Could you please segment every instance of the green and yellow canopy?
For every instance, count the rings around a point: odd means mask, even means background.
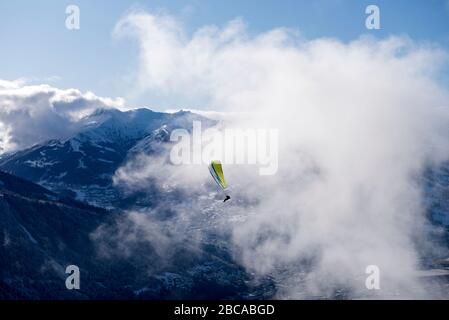
[[[211,174],[215,181],[223,190],[227,188],[228,186],[224,177],[224,175],[221,162],[218,160],[212,160],[209,166],[210,175]]]

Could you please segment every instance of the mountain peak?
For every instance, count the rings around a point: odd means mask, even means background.
[[[77,199],[108,208],[113,200],[119,197],[118,190],[112,184],[112,178],[115,172],[125,160],[139,153],[144,153],[149,155],[161,152],[169,141],[170,133],[179,127],[191,131],[194,121],[201,121],[205,127],[215,125],[214,121],[196,114],[189,111],[181,111],[174,114],[170,113],[156,112],[146,108],[142,108],[125,111],[101,108],[96,110],[89,116],[84,119],[84,126],[78,132],[67,138],[56,140],[51,140],[2,158],[0,162],[0,169],[42,185],[47,188],[58,193],[62,190],[71,190],[75,192]],[[99,193],[104,196],[98,197]]]

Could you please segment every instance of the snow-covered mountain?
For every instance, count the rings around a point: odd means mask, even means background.
[[[71,137],[48,141],[24,150],[3,157],[0,161],[0,172],[0,244],[0,290],[0,299],[78,299],[107,299],[116,298],[127,299],[206,298],[210,299],[255,298],[267,298],[273,295],[271,279],[253,284],[252,277],[232,257],[226,245],[227,240],[218,235],[211,235],[194,244],[174,240],[170,247],[170,258],[167,262],[166,252],[143,236],[128,244],[124,254],[120,248],[125,238],[115,237],[123,232],[123,228],[133,227],[128,212],[121,210],[126,203],[135,204],[136,198],[128,199],[113,185],[112,178],[116,170],[128,159],[138,154],[156,155],[165,150],[164,144],[169,143],[170,132],[177,128],[192,129],[192,121],[199,120],[203,126],[214,125],[214,121],[189,112],[161,113],[145,109],[122,112],[117,110],[101,109],[82,119],[82,129]],[[159,220],[149,236],[173,232],[172,227],[164,215],[171,207],[156,190],[153,194],[143,195],[143,203],[157,205],[164,201],[168,204],[164,212],[151,218]],[[65,289],[65,266],[75,264],[81,269],[84,284],[82,290],[70,291]],[[185,239],[194,238],[195,230],[211,219],[196,219],[197,227],[190,227],[179,224],[185,231]],[[113,258],[103,254],[112,251]],[[205,217],[201,211],[194,214]]]
[[[183,128],[190,131],[194,120],[202,122],[203,127],[215,125],[215,121],[190,112],[182,111],[175,113],[155,112],[145,108],[124,112],[114,109],[99,109],[79,121],[80,130],[72,136],[50,141],[46,141],[27,149],[0,158],[0,170],[10,173],[39,184],[53,191],[99,206],[109,208],[125,206],[130,203],[135,203],[135,199],[126,199],[117,187],[113,185],[112,178],[117,169],[128,159],[140,154],[157,154],[164,151],[164,146],[169,142],[170,134],[174,129]],[[430,218],[436,223],[449,227],[449,163],[439,168],[431,170],[424,175],[422,183]]]
[[[0,244],[0,298],[149,298],[153,299],[174,298],[269,298],[274,296],[276,288],[269,276],[257,282],[234,260],[229,247],[229,235],[217,228],[221,219],[226,219],[226,224],[239,223],[239,217],[228,212],[225,216],[220,201],[212,201],[212,194],[195,197],[196,207],[187,207],[189,223],[172,211],[172,206],[179,205],[180,191],[160,192],[157,187],[146,190],[146,194],[125,194],[114,184],[112,179],[117,170],[128,160],[140,154],[157,155],[165,151],[172,131],[180,127],[190,131],[194,120],[201,121],[203,128],[214,125],[214,121],[190,112],[164,113],[141,109],[126,112],[110,109],[100,109],[80,120],[81,129],[71,136],[45,142],[0,158],[0,169],[10,174],[0,172]],[[429,216],[434,223],[449,227],[449,163],[437,169],[428,170],[421,179]],[[79,292],[68,292],[63,286],[64,266],[75,262],[89,278],[89,287]],[[158,236],[176,239],[170,247],[170,263],[166,264],[155,244],[145,239],[145,231]],[[143,213],[151,215],[149,230],[141,230],[128,219],[126,210],[133,206],[139,207],[134,212],[142,213],[139,208],[151,209]],[[114,259],[104,259],[97,256],[102,250],[98,245],[113,248]],[[120,256],[120,240],[135,239],[126,249],[126,257]],[[204,230],[202,237],[193,245],[184,239],[195,239],[195,230]],[[138,237],[113,237],[129,230]],[[35,184],[10,175],[15,175],[39,184]],[[3,297],[1,292],[12,292]],[[183,235],[178,240],[174,234]],[[144,214],[137,219],[146,219]]]
[[[112,185],[112,177],[124,160],[139,152],[151,153],[158,152],[162,144],[168,143],[171,131],[177,128],[182,128],[190,131],[194,120],[202,121],[203,125],[212,125],[216,122],[190,112],[182,111],[175,113],[162,113],[143,108],[125,112],[114,109],[100,109],[80,120],[82,124],[80,131],[71,137],[48,141],[32,147],[7,156],[0,160],[0,170],[7,172],[32,181],[53,190],[99,206],[110,207],[120,201],[119,191]]]

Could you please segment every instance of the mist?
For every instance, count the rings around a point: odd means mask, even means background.
[[[419,177],[427,167],[437,166],[449,158],[448,111],[449,94],[438,76],[447,64],[448,53],[430,43],[419,43],[405,36],[394,36],[384,39],[365,36],[346,44],[335,38],[304,39],[298,31],[281,28],[250,36],[244,21],[237,19],[222,27],[206,26],[188,35],[180,22],[172,17],[138,11],[127,14],[116,26],[114,36],[134,38],[140,46],[139,67],[135,74],[137,91],[178,97],[204,104],[204,109],[231,115],[220,128],[279,129],[278,170],[274,176],[260,176],[254,166],[224,165],[233,198],[229,205],[218,205],[210,193],[215,191],[205,165],[172,166],[165,161],[140,156],[116,172],[116,182],[134,190],[145,189],[148,179],[156,179],[168,189],[182,190],[183,216],[179,223],[193,223],[200,213],[211,206],[220,214],[214,217],[214,227],[229,233],[233,255],[249,271],[261,276],[271,275],[278,284],[278,298],[335,297],[335,291],[348,290],[351,297],[386,297],[428,298],[438,296],[437,291],[425,287],[417,277],[422,257],[445,252],[433,242],[434,227],[428,222]],[[365,289],[366,269],[371,264],[380,268],[380,290],[372,292]]]

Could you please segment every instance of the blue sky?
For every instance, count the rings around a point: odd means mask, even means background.
[[[239,0],[147,1],[112,1],[100,0],[58,1],[54,0],[26,1],[22,0],[10,1],[1,0],[0,5],[0,39],[1,43],[0,58],[1,64],[0,79],[12,80],[19,78],[27,78],[37,82],[49,82],[57,87],[66,88],[72,87],[84,90],[91,90],[101,96],[127,96],[123,83],[129,73],[137,66],[138,49],[132,41],[115,39],[110,35],[116,23],[130,8],[138,6],[151,11],[162,11],[173,15],[180,19],[188,31],[192,32],[202,26],[212,24],[220,26],[237,17],[241,17],[248,25],[250,33],[256,34],[277,27],[287,27],[299,30],[304,37],[311,39],[319,37],[335,37],[343,41],[349,41],[369,32],[380,38],[393,34],[408,35],[415,40],[424,41],[432,41],[449,50],[449,0],[388,0],[384,1],[346,0],[315,0],[311,1],[295,0]],[[365,27],[365,7],[371,3],[380,6],[382,30],[369,31]],[[65,7],[70,4],[79,5],[81,12],[81,29],[77,31],[70,31],[65,28]],[[141,105],[151,106],[151,101],[138,100],[128,102],[134,106]]]

